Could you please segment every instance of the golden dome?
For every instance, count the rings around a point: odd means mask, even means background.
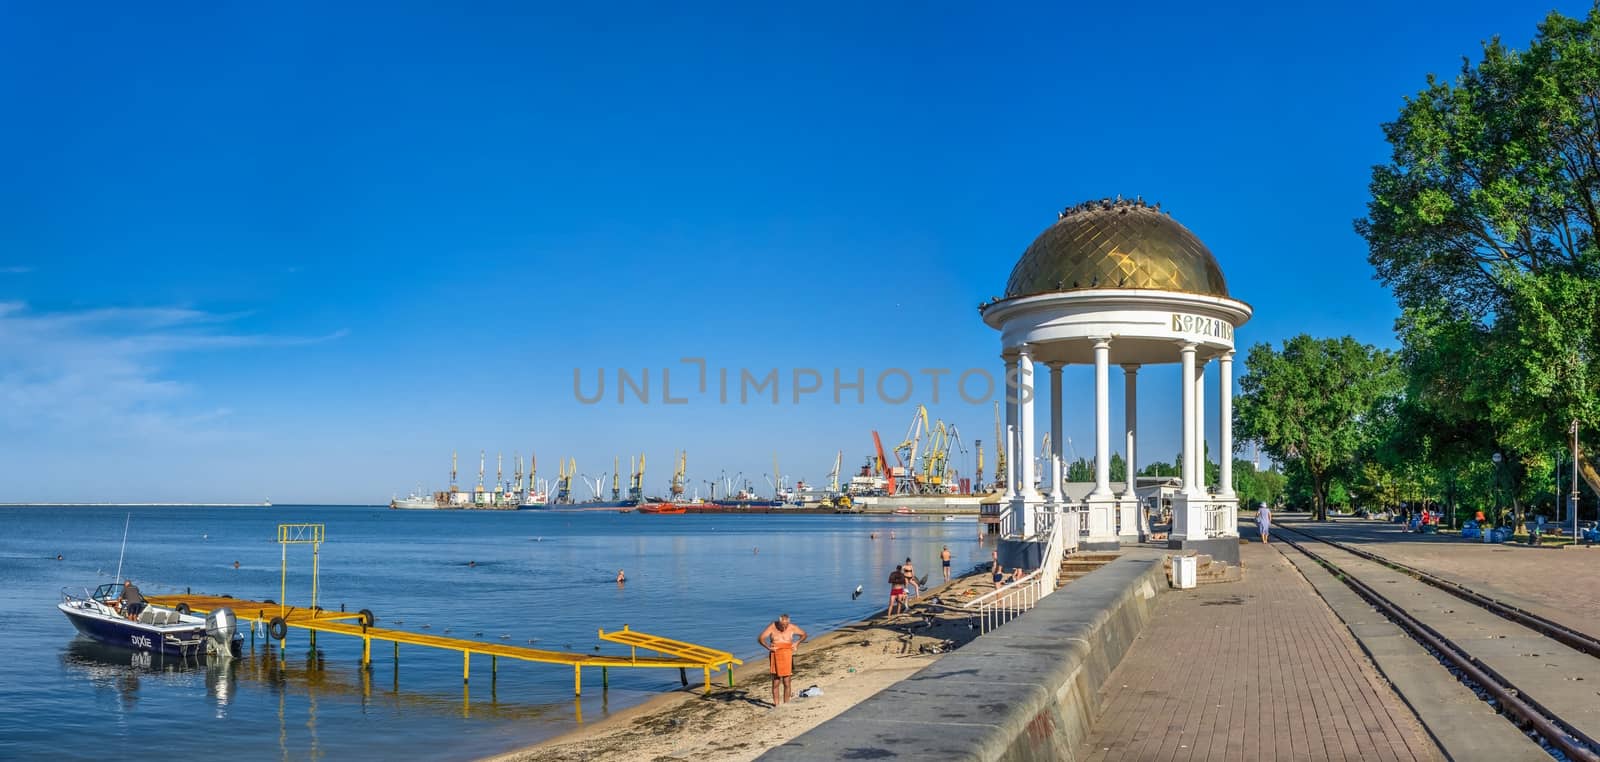
[[[1006,288],[1005,299],[1085,289],[1151,289],[1228,297],[1224,275],[1210,251],[1193,233],[1166,214],[1140,201],[1117,200],[1091,201],[1062,211],[1059,221],[1039,235],[1015,265]]]

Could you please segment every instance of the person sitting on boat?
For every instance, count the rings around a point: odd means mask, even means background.
[[[136,619],[148,604],[136,586],[129,580],[124,580],[122,591],[119,599],[120,607],[124,615],[131,619]]]

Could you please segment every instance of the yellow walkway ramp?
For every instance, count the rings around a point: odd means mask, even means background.
[[[710,672],[728,665],[730,686],[732,682],[731,665],[743,664],[730,653],[629,629],[610,633],[600,630],[601,639],[634,647],[631,656],[624,656],[558,651],[478,641],[376,627],[366,623],[366,612],[354,613],[288,607],[271,602],[191,594],[146,597],[153,604],[171,608],[182,607],[202,615],[218,608],[230,608],[241,621],[268,625],[270,635],[283,643],[289,627],[351,636],[363,639],[363,664],[370,664],[372,640],[393,642],[397,660],[400,643],[463,653],[463,683],[467,682],[470,672],[470,658],[472,654],[491,655],[493,669],[497,670],[497,659],[501,657],[533,662],[573,666],[575,694],[581,694],[581,667],[601,667],[604,682],[607,670],[612,667],[659,668],[680,668],[680,679],[687,668],[701,668],[705,674],[705,690],[710,692]],[[655,651],[666,656],[637,657],[637,647]]]
[[[730,653],[690,643],[632,630],[626,624],[622,630],[608,633],[601,628],[598,632],[598,637],[603,640],[630,646],[635,654],[638,648],[642,648],[701,665],[705,673],[705,691],[710,692],[710,672],[728,665],[729,685],[733,684],[732,665],[743,665],[742,661]]]

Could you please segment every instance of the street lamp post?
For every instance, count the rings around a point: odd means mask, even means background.
[[[1578,421],[1574,418],[1569,427],[1569,431],[1572,435],[1572,448],[1573,460],[1571,478],[1572,487],[1569,499],[1569,513],[1571,514],[1573,530],[1572,534],[1573,542],[1578,542],[1578,518],[1577,513],[1579,493],[1578,480]]]
[[[1496,452],[1492,454],[1492,461],[1494,465],[1494,494],[1495,500],[1496,526],[1500,525],[1503,520],[1503,512],[1501,504],[1501,496],[1499,490],[1500,472],[1500,468],[1503,458],[1502,453]]]

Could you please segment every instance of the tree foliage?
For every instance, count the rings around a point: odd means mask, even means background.
[[[1400,387],[1393,355],[1347,337],[1340,339],[1316,339],[1303,334],[1285,342],[1280,352],[1263,343],[1250,348],[1245,362],[1246,372],[1238,381],[1242,392],[1236,403],[1236,426],[1244,438],[1256,440],[1275,461],[1300,467],[1310,483],[1312,503],[1318,518],[1325,521],[1334,479],[1350,466],[1369,438],[1368,429],[1360,424]]]
[[[1592,432],[1600,417],[1600,249],[1594,235],[1600,224],[1600,10],[1598,6],[1581,19],[1550,13],[1525,51],[1512,50],[1496,39],[1485,44],[1480,62],[1466,62],[1452,82],[1429,76],[1426,88],[1405,102],[1397,119],[1383,127],[1392,148],[1390,163],[1373,168],[1368,216],[1355,222],[1378,278],[1393,290],[1403,311],[1398,325],[1407,390],[1396,415],[1411,434],[1406,457],[1442,473],[1486,462],[1492,452],[1503,452],[1503,466],[1494,469],[1495,495],[1503,490],[1518,519],[1524,502],[1540,493],[1571,420]]]

